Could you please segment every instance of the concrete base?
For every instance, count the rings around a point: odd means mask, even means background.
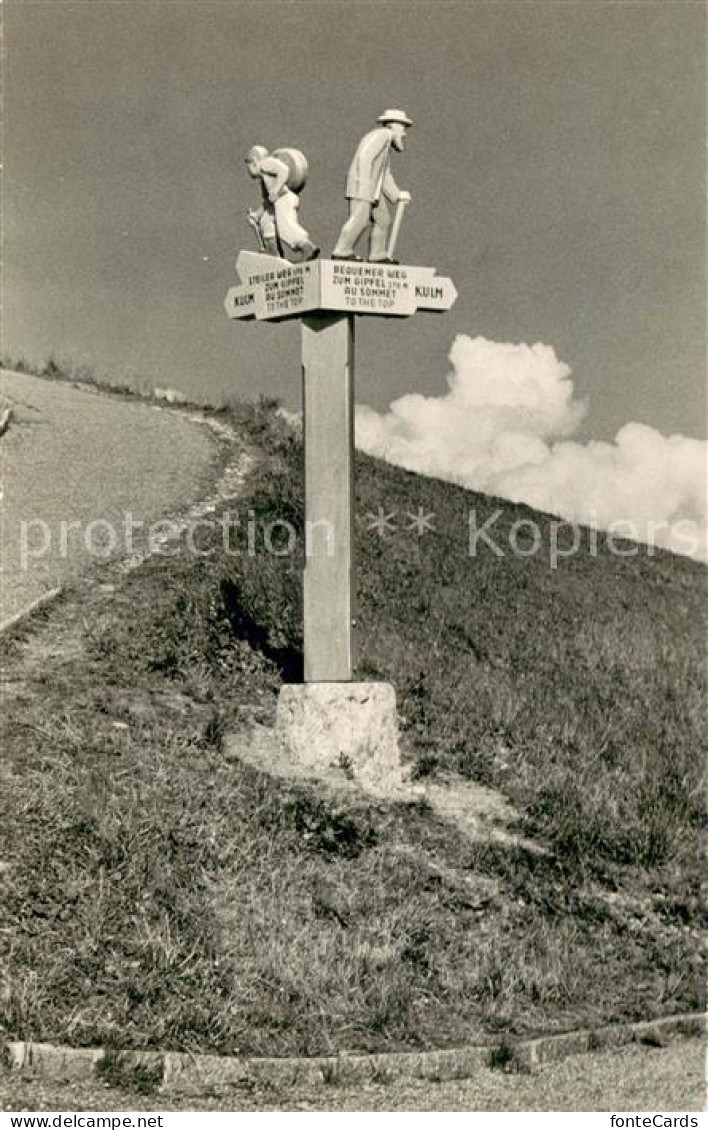
[[[283,686],[278,700],[276,734],[288,758],[315,771],[336,766],[368,792],[385,795],[401,786],[401,769],[394,687],[384,683],[321,683]]]

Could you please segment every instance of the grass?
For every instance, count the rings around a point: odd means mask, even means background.
[[[279,684],[301,670],[299,558],[224,552],[218,522],[200,529],[198,545],[209,556],[154,558],[126,577],[102,567],[115,592],[92,587],[0,645],[16,681],[6,690],[3,741],[9,780],[4,885],[7,959],[6,1030],[11,1037],[91,1044],[276,1054],[443,1046],[690,1010],[701,1006],[701,879],[704,567],[665,553],[618,558],[604,547],[569,558],[555,572],[539,557],[469,556],[467,514],[475,507],[479,525],[499,507],[496,537],[533,512],[360,458],[358,464],[360,677],[392,681],[397,691],[406,755],[418,777],[459,774],[500,788],[523,811],[524,831],[547,847],[541,856],[514,846],[469,843],[422,804],[326,803],[304,787],[275,782],[230,757],[223,736],[247,715],[271,718]],[[258,528],[275,517],[301,525],[300,445],[268,404],[237,416],[263,454],[237,510]],[[422,536],[400,529],[383,539],[366,527],[379,504],[388,512],[434,511],[436,532]],[[232,547],[246,548],[244,524],[233,531]],[[536,515],[547,543],[549,519]]]

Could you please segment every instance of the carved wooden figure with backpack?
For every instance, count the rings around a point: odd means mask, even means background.
[[[307,231],[300,222],[298,213],[300,205],[299,195],[306,183],[308,171],[307,159],[299,150],[290,148],[277,149],[271,153],[263,146],[255,145],[246,153],[245,162],[251,176],[260,180],[262,199],[261,207],[248,211],[248,221],[255,230],[262,252],[281,257],[295,256],[300,261],[315,259],[320,251],[310,239]]]

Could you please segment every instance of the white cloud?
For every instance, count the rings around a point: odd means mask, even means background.
[[[383,415],[366,406],[357,407],[357,445],[366,452],[413,471],[448,480],[479,491],[526,504],[576,522],[606,529],[617,523],[629,523],[634,537],[707,560],[706,478],[708,443],[678,435],[666,436],[650,426],[634,422],[623,425],[613,442],[579,442],[571,439],[583,419],[586,406],[575,398],[570,368],[557,358],[553,348],[545,345],[502,344],[458,334],[451,349],[447,393],[435,398],[410,393],[393,402]]]

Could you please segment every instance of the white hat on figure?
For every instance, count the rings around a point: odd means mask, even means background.
[[[396,122],[410,127],[413,123],[403,111],[396,109],[389,109],[379,116],[377,121],[383,124],[391,122]]]

